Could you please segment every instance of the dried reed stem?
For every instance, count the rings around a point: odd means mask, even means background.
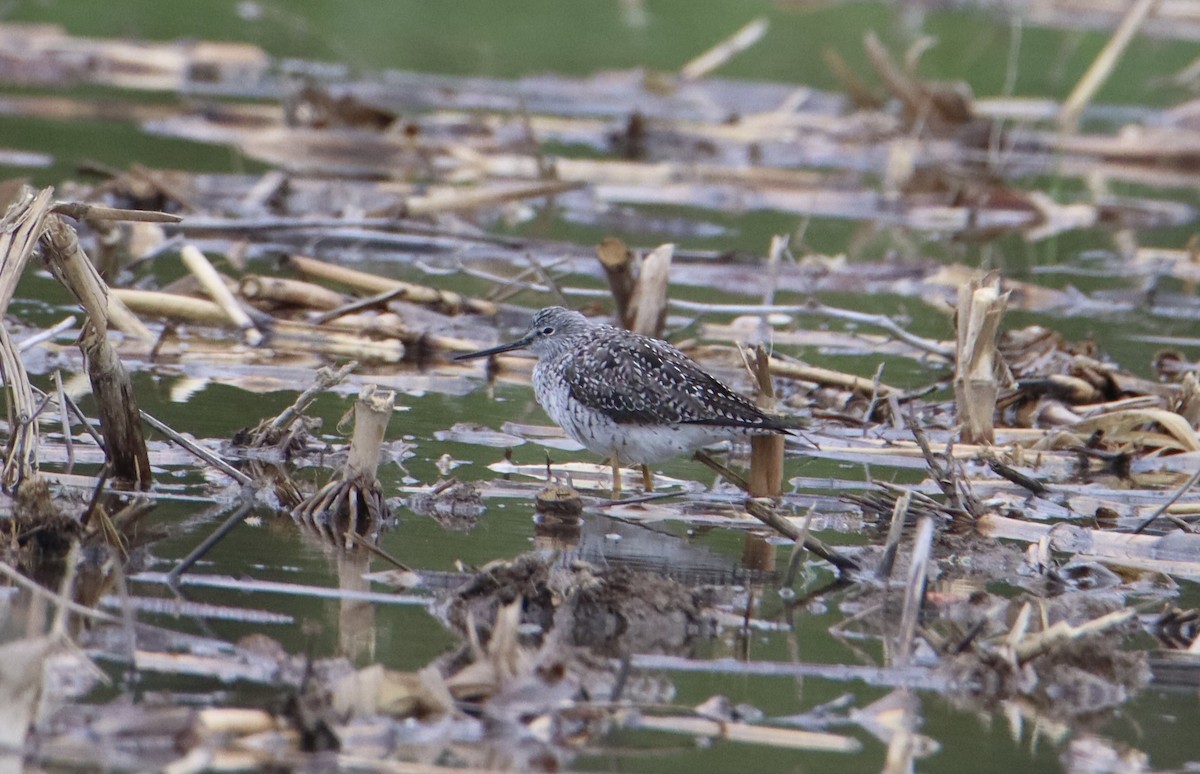
[[[630,306],[636,283],[633,271],[633,255],[621,239],[607,236],[596,248],[597,256],[605,271],[616,307],[616,316],[619,325],[628,329],[632,323],[630,312]]]
[[[996,374],[996,341],[1000,320],[1004,312],[1009,294],[1000,292],[998,278],[990,277],[983,280],[974,280],[960,288],[957,312],[957,352],[954,384],[957,416],[963,442],[989,444],[994,441],[994,416],[999,389]]]
[[[465,310],[477,314],[494,315],[498,309],[492,302],[468,297],[456,293],[390,279],[320,261],[309,257],[293,255],[288,257],[287,263],[303,274],[347,285],[371,293],[378,293],[396,290],[400,291],[400,298],[415,303],[439,306],[452,313]]]
[[[258,346],[264,341],[264,336],[248,315],[220,275],[200,250],[193,245],[187,244],[181,249],[181,258],[184,264],[197,280],[208,295],[221,309],[224,314],[241,333],[245,342],[251,346]]]
[[[749,477],[749,494],[753,497],[778,497],[782,495],[782,489],[785,437],[779,434],[751,436],[751,451]],[[755,350],[751,365],[758,387],[756,402],[759,408],[769,412],[775,409],[775,393],[769,366],[769,356],[765,347],[760,344]]]
[[[629,329],[638,334],[654,337],[661,337],[665,325],[671,262],[676,245],[668,243],[655,248],[643,261],[629,306],[631,325]]]
[[[1111,74],[1133,38],[1158,4],[1158,0],[1134,0],[1113,35],[1065,101],[1056,120],[1061,132],[1072,133],[1076,131],[1080,116],[1095,94]]]
[[[84,324],[80,345],[86,359],[88,376],[96,402],[98,417],[112,476],[119,481],[132,484],[139,489],[148,489],[153,481],[136,395],[129,375],[111,343],[89,322]]]

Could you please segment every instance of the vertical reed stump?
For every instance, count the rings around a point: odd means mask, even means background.
[[[606,237],[596,248],[597,256],[605,271],[615,304],[618,324],[628,330],[632,323],[630,312],[630,305],[636,282],[633,270],[634,263],[632,254],[623,241],[615,237]]]
[[[376,472],[381,457],[382,443],[394,406],[395,394],[390,391],[379,391],[375,385],[368,385],[363,388],[354,406],[354,428],[348,458],[342,470],[328,483],[292,511],[293,518],[316,529],[332,542],[351,548],[355,543],[355,535],[364,536],[377,529],[390,515]]]
[[[639,334],[652,337],[661,338],[665,326],[670,268],[675,245],[668,243],[658,247],[643,260],[628,310],[629,322],[628,329]]]
[[[751,436],[751,457],[748,484],[751,497],[782,497],[783,464],[786,437],[780,434],[766,434]],[[758,385],[756,404],[759,408],[769,412],[775,409],[775,394],[769,368],[769,353],[761,344],[755,348],[752,369]]]
[[[994,415],[999,389],[996,373],[996,341],[999,325],[1009,294],[999,292],[999,277],[992,276],[973,281],[959,288],[957,312],[957,347],[954,386],[957,418],[963,443],[991,444],[994,439]]]

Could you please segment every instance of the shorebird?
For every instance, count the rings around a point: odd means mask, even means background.
[[[491,348],[456,356],[455,361],[479,358],[525,348],[538,357],[532,378],[536,399],[543,409],[568,435],[588,449],[604,456],[613,464],[613,494],[620,493],[620,462],[641,465],[646,490],[653,488],[648,464],[668,459],[734,435],[788,433],[787,427],[709,374],[685,354],[668,343],[605,324],[592,322],[580,313],[556,306],[537,311],[527,332],[517,340]]]

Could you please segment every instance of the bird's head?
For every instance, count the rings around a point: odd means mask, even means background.
[[[530,326],[522,337],[512,342],[476,352],[456,356],[454,360],[463,360],[484,357],[509,351],[526,348],[540,358],[555,355],[571,345],[571,339],[587,330],[591,324],[583,314],[556,306],[541,309],[535,315]]]

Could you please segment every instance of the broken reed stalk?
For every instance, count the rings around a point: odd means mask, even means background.
[[[740,490],[749,494],[749,482],[734,471],[730,469],[713,458],[702,449],[696,451],[693,455],[693,459],[699,462],[724,478]]]
[[[1134,534],[1140,534],[1155,521],[1160,517],[1185,494],[1193,488],[1200,480],[1200,469],[1197,469],[1182,486],[1177,489],[1167,501],[1153,511],[1151,515],[1141,522],[1132,532]]]
[[[339,308],[346,303],[346,297],[340,293],[316,284],[294,279],[256,275],[248,275],[239,280],[238,293],[245,299],[257,302],[298,307],[305,309],[326,311]]]
[[[905,488],[897,499],[893,508],[889,529],[884,548],[884,552],[876,571],[876,578],[884,582],[890,577],[912,496],[912,490]]]
[[[34,195],[26,189],[21,200],[13,202],[0,220],[0,312],[6,313],[26,264],[41,234],[44,221],[50,211],[53,188],[47,188]]]
[[[148,316],[161,317],[192,324],[219,327],[229,326],[230,321],[218,305],[210,300],[173,293],[127,288],[111,288],[112,294],[137,313]]]
[[[344,284],[369,293],[381,293],[391,291],[400,291],[399,298],[413,303],[435,305],[450,313],[467,312],[490,316],[497,314],[497,307],[491,302],[429,287],[398,281],[335,265],[304,256],[293,255],[287,257],[286,264],[293,267],[302,274]]]
[[[821,51],[821,57],[828,71],[841,86],[841,91],[846,94],[857,108],[868,110],[878,110],[884,102],[848,64],[839,52],[830,46],[824,46]]]
[[[795,525],[775,511],[768,500],[750,498],[745,503],[745,510],[752,516],[791,540],[801,544],[813,554],[837,567],[840,572],[860,569],[859,565],[855,560],[836,551]]]
[[[406,349],[403,343],[395,339],[370,339],[354,334],[293,322],[281,321],[274,326],[269,344],[273,349],[297,352],[317,352],[328,356],[374,362],[399,363],[404,359]]]
[[[831,563],[842,572],[860,569],[857,562],[829,547],[818,539],[811,536],[808,528],[811,521],[811,512],[806,518],[803,528],[798,528],[787,519],[775,511],[769,499],[751,497],[745,501],[745,510],[752,516],[815,555]],[[702,450],[698,450],[692,455],[694,459],[717,473],[744,492],[749,493],[750,483],[714,459]]]
[[[185,243],[180,253],[181,259],[185,266],[198,281],[205,292],[220,308],[224,314],[241,334],[244,341],[251,346],[259,346],[264,341],[264,335],[256,326],[215,268],[203,253],[193,245]]]
[[[828,317],[881,328],[902,341],[918,349],[948,361],[953,359],[954,349],[937,341],[917,336],[907,331],[894,320],[886,315],[869,313],[829,306],[814,302],[797,305],[777,304],[768,306],[759,304],[728,304],[700,302],[677,298],[670,301],[670,307],[694,314],[761,315],[774,313]]]
[[[88,377],[96,400],[106,454],[113,478],[141,489],[148,489],[152,482],[150,465],[137,402],[131,379],[107,335],[109,323],[129,332],[142,331],[149,338],[149,330],[112,294],[79,244],[75,231],[56,214],[46,218],[40,241],[45,261],[52,271],[80,302],[88,316],[79,343],[86,360]]]
[[[550,197],[582,188],[586,185],[581,181],[549,179],[515,187],[506,187],[500,190],[453,187],[447,190],[440,190],[427,195],[409,196],[403,202],[401,216],[424,216],[466,210],[474,210],[532,198]]]
[[[722,66],[737,55],[759,42],[770,27],[767,18],[761,17],[753,20],[740,28],[733,34],[685,64],[680,71],[680,78],[684,81],[692,81],[701,79]]]
[[[782,495],[783,460],[785,441],[784,435],[752,435],[749,481],[751,497],[778,497]],[[769,352],[761,341],[754,349],[754,357],[748,363],[757,384],[756,403],[759,408],[771,413],[775,408],[775,393],[771,375]],[[773,304],[777,288],[780,265],[788,247],[788,237],[775,234],[772,238],[767,260],[766,280],[762,302],[765,307]],[[759,325],[762,341],[768,341],[772,331],[767,315],[763,315]]]
[[[781,434],[751,436],[751,451],[749,477],[749,494],[753,497],[782,497],[783,466],[785,443],[785,436]],[[760,344],[754,351],[754,358],[749,362],[758,386],[756,401],[757,406],[768,413],[775,409],[775,394],[769,366],[769,356],[765,347]]]
[[[310,387],[300,394],[290,406],[269,422],[264,423],[253,431],[249,447],[256,448],[277,443],[279,438],[304,412],[319,395],[342,382],[359,365],[354,360],[335,370],[328,367],[322,367],[317,370],[314,382]]]
[[[0,373],[7,396],[6,409],[10,431],[6,446],[3,467],[0,471],[0,488],[12,493],[22,481],[36,475],[39,437],[34,417],[36,406],[31,385],[17,346],[9,334],[7,326],[0,326]],[[0,319],[4,316],[30,256],[40,236],[50,208],[52,188],[45,188],[36,195],[28,193],[10,207],[0,222]]]
[[[26,370],[6,326],[0,326],[0,372],[7,395],[6,408],[10,433],[5,451],[3,468],[0,472],[0,488],[12,494],[23,481],[35,477],[37,473],[39,436],[35,417],[36,405]]]
[[[980,280],[976,279],[960,287],[957,310],[957,348],[954,387],[957,417],[962,442],[990,444],[994,441],[994,417],[999,389],[996,374],[996,341],[1000,320],[1004,312],[1009,294],[1000,292],[998,277],[992,276]]]
[[[898,635],[895,666],[907,666],[910,660],[918,619],[923,601],[934,531],[934,524],[932,516],[924,515],[919,519],[915,536]]]
[[[113,478],[144,490],[149,488],[152,482],[151,469],[138,404],[129,374],[110,342],[89,321],[84,324],[79,344],[85,356],[88,374],[96,404],[101,433],[105,441],[105,450]]]
[[[167,573],[168,585],[175,586],[180,576],[187,571],[214,546],[232,531],[235,527],[243,522],[254,510],[254,500],[252,496],[243,499],[241,503],[231,515],[173,568]]]
[[[80,245],[75,230],[58,216],[52,215],[46,218],[40,241],[44,249],[43,256],[51,272],[76,298],[99,333],[106,336],[110,325],[118,330],[145,341],[153,341],[155,336],[110,290]]]
[[[317,324],[322,324],[370,310],[375,309],[386,309],[388,303],[395,299],[403,297],[403,292],[397,288],[365,297],[359,297],[326,310],[322,313],[311,317],[310,322]]]
[[[629,312],[631,323],[629,330],[642,335],[660,338],[665,327],[670,270],[670,266],[675,247],[671,242],[658,247],[643,259],[630,303]]]
[[[374,385],[366,385],[354,404],[354,428],[348,458],[342,470],[328,483],[292,511],[294,520],[312,527],[331,543],[349,550],[356,544],[352,534],[364,535],[375,530],[391,515],[376,474],[381,455],[383,438],[394,407],[395,395],[390,391],[381,391]]]
[[[1059,130],[1065,133],[1076,132],[1080,116],[1095,94],[1111,74],[1131,41],[1158,4],[1158,0],[1135,0],[1108,42],[1062,105],[1057,120]]]
[[[697,738],[730,740],[744,744],[761,744],[786,749],[849,753],[859,752],[863,745],[857,738],[825,732],[808,731],[750,724],[743,722],[727,722],[698,717],[669,717],[649,715],[642,715],[635,723],[637,728],[684,734]]]
[[[772,356],[769,361],[771,375],[838,388],[869,398],[875,396],[880,398],[899,397],[904,395],[904,391],[896,387],[856,375],[825,368],[793,362]]]
[[[597,256],[604,269],[612,293],[616,308],[616,318],[619,326],[629,329],[632,323],[630,312],[630,306],[636,283],[633,270],[634,262],[633,255],[621,239],[614,237],[606,237],[596,248]]]
[[[298,321],[278,319],[273,322],[266,344],[270,349],[289,352],[313,353],[372,362],[397,363],[403,361],[406,351],[404,343],[397,338],[374,339],[337,329],[347,320],[340,320],[335,324],[320,326]],[[112,293],[142,314],[162,317],[199,325],[228,328],[232,321],[217,303],[208,300],[169,293],[120,288],[114,288]],[[432,343],[466,351],[472,348],[472,344],[450,339],[441,340],[434,336]],[[378,331],[382,335],[394,335],[395,331]]]
[[[1136,619],[1137,611],[1133,606],[1106,614],[1078,625],[1073,625],[1065,620],[1060,620],[1049,627],[1029,637],[1023,637],[1014,645],[1013,654],[1018,664],[1023,664],[1051,650],[1058,645],[1087,636],[1095,636],[1125,625],[1129,622]]]
[[[156,211],[124,209],[82,202],[58,202],[52,208],[53,212],[78,220],[139,222],[152,223],[178,223],[183,220],[182,216]]]
[[[238,470],[212,452],[197,444],[154,417],[141,410],[140,415],[143,420],[153,428],[162,433],[173,442],[202,461],[216,468],[240,484],[249,485],[254,483],[253,479]]]

